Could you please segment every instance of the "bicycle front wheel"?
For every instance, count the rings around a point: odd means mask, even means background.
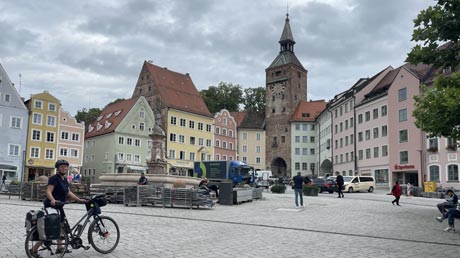
[[[51,258],[51,257],[56,258],[62,258],[66,252],[68,248],[69,242],[68,235],[62,229],[60,238],[56,240],[45,240],[43,241],[38,239],[38,232],[36,228],[34,228],[27,234],[25,242],[25,250],[28,258],[32,258],[36,257]]]
[[[88,240],[93,248],[100,253],[107,254],[113,251],[117,247],[120,237],[120,231],[118,226],[116,222],[112,218],[105,216],[99,216],[91,223],[88,232]]]

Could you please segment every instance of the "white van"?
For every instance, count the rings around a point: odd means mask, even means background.
[[[263,187],[268,188],[270,184],[270,180],[272,176],[272,172],[271,171],[257,170],[259,171],[255,171],[254,178],[255,176],[255,183],[257,187]]]
[[[351,193],[355,191],[357,192],[364,191],[373,192],[375,188],[375,181],[374,177],[370,176],[344,176],[344,192],[348,192]]]

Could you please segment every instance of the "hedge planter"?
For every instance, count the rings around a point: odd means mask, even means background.
[[[272,193],[285,193],[286,189],[286,186],[283,184],[276,184],[274,185],[270,188]]]
[[[320,188],[316,186],[312,185],[308,185],[303,187],[303,194],[306,196],[318,196],[319,191],[320,193]]]

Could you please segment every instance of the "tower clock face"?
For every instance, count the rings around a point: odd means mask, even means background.
[[[280,95],[284,94],[285,86],[285,84],[283,83],[275,83],[270,85],[270,90],[272,94],[276,95]]]

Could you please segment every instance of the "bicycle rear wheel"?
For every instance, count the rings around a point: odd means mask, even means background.
[[[90,225],[88,231],[88,240],[93,248],[100,253],[107,254],[113,251],[117,247],[120,237],[120,231],[118,226],[116,222],[112,218],[105,216],[98,216]]]
[[[36,228],[34,228],[27,234],[25,242],[25,250],[28,258],[33,258],[37,257],[50,258],[59,258],[63,257],[68,247],[69,243],[68,235],[62,230],[60,238],[57,240],[47,240],[43,241],[38,239],[38,232]]]

